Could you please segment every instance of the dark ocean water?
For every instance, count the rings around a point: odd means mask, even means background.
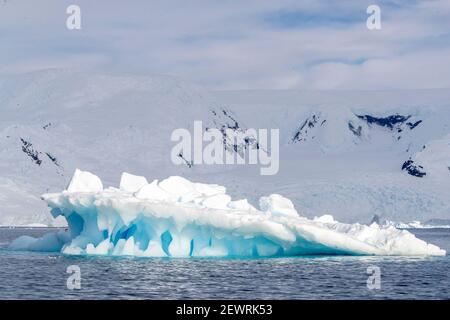
[[[22,235],[39,236],[50,231],[48,229],[0,228],[0,299],[387,299],[450,299],[450,260],[448,256],[442,257],[360,257],[338,256],[274,258],[266,259],[198,259],[80,257],[73,257],[46,253],[14,252],[6,250],[7,245],[14,239]],[[411,231],[424,240],[437,245],[450,252],[450,229],[424,229]],[[81,289],[69,290],[66,283],[70,274],[66,273],[67,268],[72,265],[79,266],[81,273]],[[367,289],[367,267],[378,266],[381,273],[380,289]]]

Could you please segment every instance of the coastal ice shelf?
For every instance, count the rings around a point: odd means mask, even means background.
[[[100,255],[156,257],[256,257],[341,254],[348,255],[445,255],[445,250],[416,238],[412,233],[389,226],[350,224],[337,223],[329,214],[312,220],[299,216],[290,200],[276,194],[260,198],[258,210],[245,199],[232,201],[225,188],[219,185],[194,183],[175,175],[159,182],[155,180],[149,184],[144,177],[123,173],[119,188],[104,188],[100,179],[95,175],[77,169],[67,189],[60,193],[45,194],[41,197],[49,204],[53,217],[64,216],[68,223],[68,230],[48,234],[38,239],[26,236],[16,239],[9,247],[14,250],[57,251],[70,255]]]

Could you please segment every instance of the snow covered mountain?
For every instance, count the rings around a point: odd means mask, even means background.
[[[450,150],[449,142],[450,124],[450,90],[383,92],[330,92],[266,91],[210,92],[200,87],[171,77],[159,76],[150,77],[126,75],[89,74],[63,70],[46,70],[0,80],[0,225],[56,224],[39,196],[43,193],[58,191],[66,186],[76,167],[94,172],[108,185],[117,185],[117,177],[124,171],[158,179],[178,174],[197,181],[225,185],[232,196],[256,201],[269,190],[291,198],[300,214],[310,217],[331,214],[346,222],[369,222],[374,216],[395,221],[445,219],[450,216]],[[190,159],[186,159],[186,165],[176,166],[170,161],[170,153],[174,144],[170,139],[172,131],[178,128],[192,129],[195,120],[202,120],[206,128],[231,129],[241,133],[247,128],[280,128],[280,172],[273,176],[261,176],[256,165],[214,166],[190,165]],[[258,142],[254,139],[241,138],[236,145],[224,136],[224,142],[230,152],[244,153],[247,148],[254,148]]]
[[[270,185],[277,186],[276,191],[293,200],[300,213],[310,217],[316,215],[331,214],[350,222],[368,222],[375,217],[382,221],[389,219],[397,221],[407,221],[446,218],[450,217],[450,148],[447,135],[450,131],[450,89],[437,90],[393,91],[361,91],[357,92],[337,91],[322,92],[294,91],[240,91],[216,92],[216,96],[234,111],[237,117],[248,125],[280,129],[282,143],[280,154],[280,173],[276,176],[264,179],[258,186],[269,190]],[[404,164],[410,159],[424,174],[418,175]],[[251,193],[244,196],[251,198]]]
[[[100,170],[100,175],[110,183],[114,183],[117,178],[116,173],[125,169],[132,172],[149,173],[159,178],[187,168],[171,166],[170,156],[171,144],[170,135],[175,128],[191,128],[194,119],[206,121],[212,120],[211,108],[217,105],[207,92],[193,85],[167,77],[137,77],[74,73],[68,70],[48,70],[4,80],[0,85],[1,120],[0,125],[0,190],[1,197],[0,224],[21,224],[33,222],[50,223],[47,210],[38,196],[44,192],[57,190],[68,182],[76,166]]]

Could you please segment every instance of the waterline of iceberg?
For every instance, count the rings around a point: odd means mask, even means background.
[[[244,199],[233,201],[222,186],[191,182],[181,177],[174,176],[159,182],[148,183],[146,178],[123,173],[119,188],[104,188],[100,179],[91,173],[77,170],[67,189],[60,193],[45,194],[41,197],[49,204],[53,217],[62,216],[67,220],[69,231],[49,234],[39,239],[24,237],[17,238],[9,247],[14,250],[57,251],[70,255],[99,255],[153,257],[256,257],[314,255],[445,255],[445,250],[416,238],[412,233],[389,226],[336,223],[330,215],[311,220],[299,215],[290,200],[276,194],[260,198],[258,210]]]

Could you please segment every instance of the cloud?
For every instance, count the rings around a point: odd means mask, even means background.
[[[167,74],[178,76],[214,89],[377,89],[409,89],[450,87],[450,65],[448,57],[450,50],[450,4],[447,0],[423,1],[377,1],[381,8],[382,30],[370,31],[365,26],[369,1],[258,0],[234,1],[230,0],[158,1],[137,0],[132,2],[100,0],[96,1],[78,0],[82,13],[82,30],[70,31],[65,28],[66,7],[74,1],[43,0],[37,5],[26,0],[9,0],[0,5],[0,34],[2,42],[0,73],[7,74],[52,67],[66,67],[87,70]]]

